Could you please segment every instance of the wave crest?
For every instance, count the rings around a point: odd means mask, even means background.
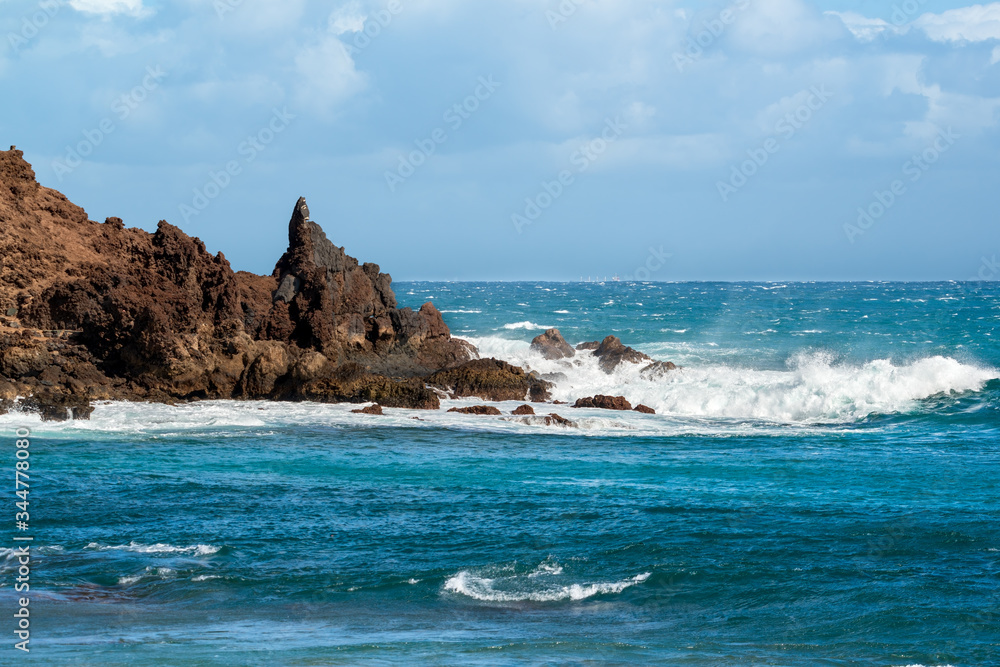
[[[837,362],[829,352],[803,352],[791,356],[783,369],[759,369],[722,364],[691,366],[656,377],[641,374],[642,364],[623,363],[610,376],[601,370],[594,355],[584,352],[569,360],[547,360],[531,350],[526,342],[490,337],[470,340],[484,357],[492,356],[549,376],[557,383],[552,398],[568,402],[593,394],[623,395],[633,404],[641,403],[656,409],[657,414],[683,418],[741,420],[759,420],[776,423],[852,423],[876,414],[907,413],[918,409],[921,400],[983,390],[988,382],[1000,378],[999,370],[965,363],[940,355],[898,364],[886,358],[859,364]]]
[[[563,575],[563,568],[556,563],[544,562],[532,572],[525,574],[510,574],[492,577],[463,570],[449,578],[443,586],[446,591],[484,602],[537,602],[578,601],[600,595],[616,594],[649,578],[650,573],[643,573],[621,581],[586,583],[562,583],[552,579]]]

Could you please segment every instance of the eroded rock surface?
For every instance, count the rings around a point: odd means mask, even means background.
[[[456,397],[477,397],[488,401],[529,400],[536,402],[549,401],[552,384],[538,377],[530,375],[520,368],[496,359],[490,358],[473,360],[451,369],[440,371],[429,376],[427,382],[444,390]]]
[[[45,418],[86,417],[92,400],[176,401],[226,398],[371,402],[393,407],[438,408],[438,398],[419,378],[436,371],[458,366],[478,356],[472,345],[454,338],[434,305],[426,304],[417,311],[398,309],[390,278],[374,264],[360,264],[333,243],[310,217],[304,198],[297,201],[289,226],[289,244],[270,277],[234,271],[222,253],[210,254],[203,243],[163,220],[154,233],[128,227],[117,217],[97,224],[62,194],[39,185],[22,152],[14,149],[0,152],[0,410],[12,409],[16,396],[31,397],[20,407],[39,411]]]
[[[573,357],[575,354],[573,347],[566,342],[558,329],[553,328],[547,330],[542,334],[534,338],[530,344],[531,349],[543,355],[545,359],[552,360]]]
[[[595,408],[611,410],[629,411],[632,410],[631,404],[622,396],[615,397],[603,395],[594,395],[596,396],[582,398],[578,399],[572,407],[575,408]]]
[[[460,407],[450,408],[447,412],[451,412],[463,414],[487,416],[499,416],[503,414],[499,409],[494,406],[482,405],[473,406],[458,408]]]
[[[610,374],[621,364],[626,362],[633,363],[639,363],[652,360],[649,356],[623,344],[616,336],[607,336],[594,351],[594,355],[599,358],[599,366],[606,373]]]

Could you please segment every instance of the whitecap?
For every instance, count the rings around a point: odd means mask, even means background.
[[[176,553],[191,554],[201,556],[216,554],[222,547],[200,544],[183,547],[174,546],[169,544],[159,543],[149,545],[138,543],[133,541],[126,545],[104,545],[94,542],[89,543],[85,548],[100,551],[117,550],[121,550],[139,553]]]
[[[650,573],[643,573],[621,581],[608,582],[557,584],[526,584],[525,579],[516,576],[492,578],[477,575],[463,570],[448,579],[443,586],[445,591],[481,601],[492,602],[537,602],[578,601],[599,595],[617,594],[630,587],[641,583],[650,577]]]
[[[516,330],[520,329],[529,330],[546,330],[554,327],[537,324],[529,321],[525,321],[521,322],[504,324],[502,328],[508,330]]]

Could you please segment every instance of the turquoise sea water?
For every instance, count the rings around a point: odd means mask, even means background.
[[[314,665],[345,664],[1000,665],[1000,286],[993,283],[889,284],[568,284],[396,283],[403,306],[435,301],[456,335],[473,340],[483,351],[554,376],[560,401],[605,392],[657,408],[657,416],[549,407],[579,424],[577,428],[544,427],[484,417],[390,409],[383,418],[352,415],[348,406],[207,402],[183,407],[101,404],[90,422],[43,424],[29,414],[0,416],[8,478],[13,478],[15,427],[31,428],[31,533],[33,537],[31,662],[59,665]],[[678,362],[684,369],[652,381],[630,366],[606,376],[584,355],[572,362],[545,362],[528,351],[529,339],[552,325],[573,344],[614,334],[655,358]],[[1,664],[22,664],[13,647],[16,561],[8,557],[0,574]],[[14,490],[9,490],[5,545],[13,546]]]

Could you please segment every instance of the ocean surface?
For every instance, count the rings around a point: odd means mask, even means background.
[[[951,282],[930,284],[396,283],[402,306],[434,301],[455,333],[491,355],[559,377],[554,398],[567,401],[601,392],[656,408],[657,415],[550,407],[579,426],[566,429],[439,412],[392,410],[383,418],[353,415],[347,405],[205,402],[178,407],[113,403],[99,405],[90,421],[54,425],[20,413],[0,417],[7,480],[13,480],[15,427],[31,428],[31,658],[14,649],[14,495],[10,488],[0,576],[0,664],[107,665],[923,665],[999,665],[1000,646],[1000,284]],[[554,326],[573,344],[613,334],[653,357],[684,367],[658,380],[643,379],[634,365],[605,376],[587,353],[570,362],[546,361],[529,352],[530,339]]]

